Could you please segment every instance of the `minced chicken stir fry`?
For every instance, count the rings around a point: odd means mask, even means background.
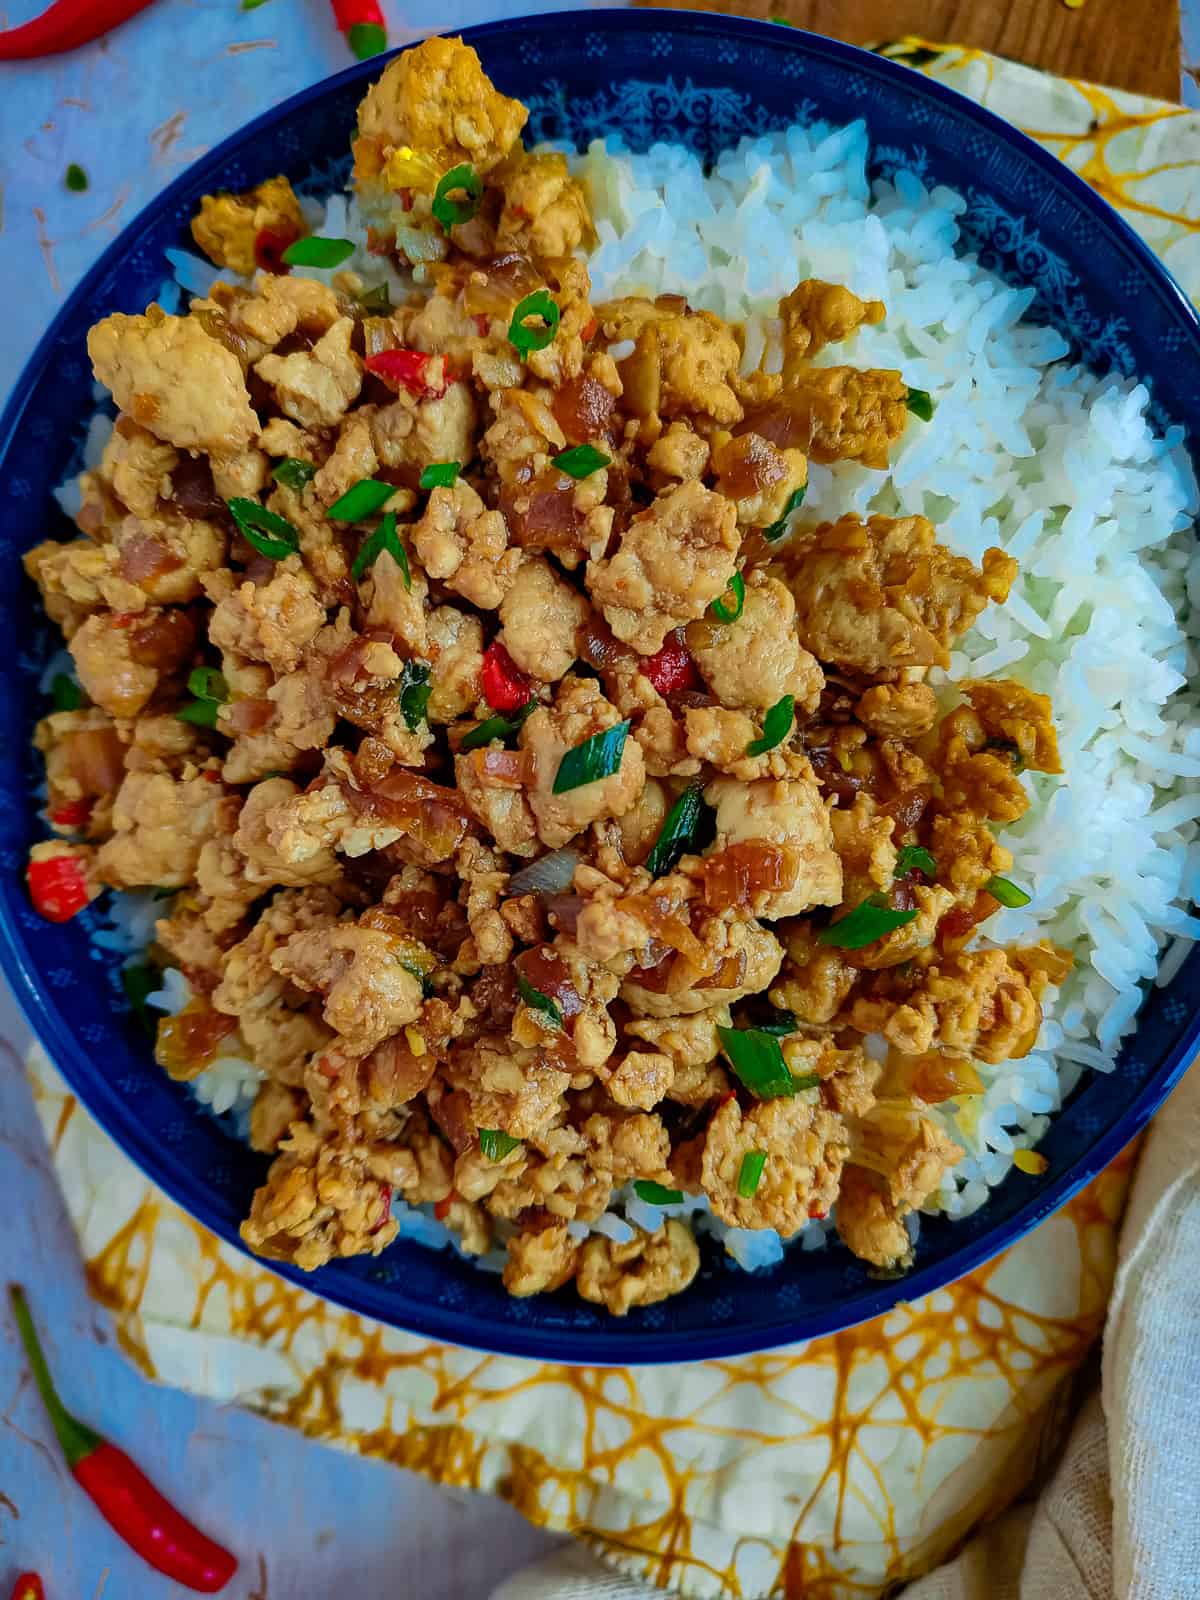
[[[850,1250],[886,1270],[911,1260],[905,1215],[927,1202],[960,1154],[928,1108],[983,1088],[976,1066],[1024,1056],[1071,958],[1053,947],[972,948],[996,905],[1023,901],[995,829],[1026,810],[1021,770],[1060,771],[1048,699],[1010,681],[969,681],[947,714],[925,679],[989,602],[1005,600],[1017,563],[993,548],[980,569],[945,548],[922,516],[805,523],[807,461],[885,465],[894,440],[929,417],[929,399],[892,372],[810,362],[886,310],[830,283],[803,281],[781,303],[782,369],[743,372],[743,331],[674,297],[590,302],[588,204],[562,155],[522,149],[523,106],[497,92],[460,41],[433,38],[393,62],[359,108],[354,180],[374,251],[413,271],[403,305],[343,269],[351,242],[312,237],[286,179],[206,199],[192,232],[215,263],[254,285],[218,283],[185,314],[110,315],[90,332],[90,358],[121,411],[100,467],[83,475],[80,538],[31,550],[26,565],[67,639],[80,685],[39,726],[55,839],[34,846],[28,877],[38,908],[62,921],[107,887],[165,890],[153,956],[187,975],[191,1002],[158,1023],[156,1058],[174,1079],[191,1079],[218,1057],[244,1057],[264,1074],[250,1120],[254,1146],[274,1158],[241,1231],[254,1251],[304,1267],[385,1248],[397,1233],[390,1200],[430,1204],[471,1254],[506,1245],[505,1286],[520,1297],[566,1284],[617,1314],[685,1290],[700,1261],[691,1230],[675,1218],[625,1244],[585,1230],[625,1184],[658,1203],[702,1193],[724,1223],[789,1236],[831,1211]]]

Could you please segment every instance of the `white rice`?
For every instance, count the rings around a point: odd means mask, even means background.
[[[1011,1170],[1014,1151],[1034,1146],[1084,1070],[1110,1071],[1148,983],[1178,969],[1200,929],[1189,908],[1200,883],[1200,732],[1194,602],[1200,599],[1200,556],[1190,530],[1199,498],[1180,430],[1154,431],[1145,386],[1066,364],[1067,343],[1056,330],[1022,322],[1034,291],[1013,289],[956,249],[962,197],[905,172],[869,185],[864,124],[834,129],[820,123],[744,142],[720,157],[709,175],[685,149],[660,144],[638,155],[594,145],[570,161],[590,191],[599,242],[590,260],[595,299],[630,293],[685,293],[692,305],[747,324],[747,362],[779,366],[776,301],[803,277],[821,277],[887,303],[886,322],[859,330],[847,356],[835,345],[818,360],[897,369],[937,404],[932,422],[911,421],[886,474],[849,463],[813,467],[802,519],[873,513],[928,515],[949,547],[978,562],[989,544],[1004,546],[1022,566],[1009,603],[991,608],[959,643],[940,685],[1003,672],[1052,697],[1066,774],[1023,776],[1031,808],[1001,835],[1017,859],[1011,875],[1032,894],[1028,907],[1001,912],[986,925],[995,943],[1048,938],[1073,950],[1077,966],[1053,998],[1035,1052],[1018,1063],[976,1064],[986,1090],[935,1111],[967,1153],[928,1208],[967,1216]],[[773,1265],[783,1248],[774,1233],[724,1228],[698,1199],[656,1208],[625,1189],[593,1228],[618,1241],[671,1215],[690,1215],[748,1269]],[[345,268],[404,297],[407,281],[366,249],[366,228],[353,202],[341,196],[305,203],[314,227],[359,245]],[[212,1109],[244,1109],[259,1080],[250,1063],[222,1061],[192,1084]],[[455,1241],[429,1211],[393,1204],[405,1234],[436,1245]],[[216,274],[190,256],[173,262],[183,288],[203,292]],[[820,1248],[833,1224],[825,1218],[798,1235],[803,1249]]]

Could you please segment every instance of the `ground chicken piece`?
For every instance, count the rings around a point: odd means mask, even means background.
[[[665,992],[649,988],[628,977],[622,985],[620,995],[637,1016],[665,1017],[730,1005],[747,995],[764,991],[775,978],[782,963],[783,950],[776,938],[754,918],[732,909],[713,915],[697,915],[692,930],[704,952],[702,973],[682,955],[675,958]],[[586,907],[577,926],[577,934],[587,912]],[[652,935],[646,930],[647,943]]]
[[[990,1063],[1021,1059],[1033,1049],[1043,1016],[1038,998],[1048,984],[1044,972],[1025,973],[1005,949],[989,949],[948,955],[926,968],[916,980],[886,973],[853,1002],[846,1019],[861,1033],[880,1033],[899,1050],[909,1054],[921,1054],[936,1046]]]
[[[260,1085],[250,1115],[249,1141],[253,1149],[261,1153],[274,1154],[287,1134],[292,1123],[304,1121],[308,1105],[307,1096],[301,1091],[269,1078]]]
[[[442,581],[473,604],[488,610],[498,607],[514,583],[523,558],[520,550],[508,548],[508,530],[502,513],[496,510],[486,510],[479,495],[461,478],[451,487],[436,487],[430,495],[424,515],[410,530],[414,549],[428,576]]]
[[[676,796],[653,778],[648,778],[635,806],[616,823],[622,856],[629,866],[638,866],[644,864],[659,836]]]
[[[585,1242],[578,1261],[576,1287],[581,1297],[604,1305],[611,1314],[624,1317],[632,1307],[654,1304],[684,1291],[696,1276],[701,1261],[693,1233],[681,1222],[671,1218],[652,1234],[639,1232],[628,1244],[617,1244],[605,1237],[594,1235]]]
[[[202,845],[214,835],[231,833],[239,801],[201,772],[177,781],[166,772],[129,772],[122,783],[113,807],[113,836],[101,847],[96,861],[99,880],[117,888],[153,886],[180,888],[194,879]]]
[[[368,92],[358,109],[358,135],[354,143],[356,177],[378,171],[381,160],[392,148],[408,147],[427,158],[435,179],[453,166],[468,163],[481,175],[490,172],[512,149],[527,119],[527,109],[518,101],[499,94],[485,74],[475,51],[459,39],[434,36],[395,58]]]
[[[807,483],[807,461],[802,451],[794,448],[780,449],[756,432],[751,431],[725,438],[713,448],[712,466],[717,475],[716,490],[736,504],[739,525],[748,528],[769,528],[786,517],[797,504]]]
[[[215,265],[226,268],[244,277],[252,277],[258,265],[256,245],[260,234],[267,232],[287,244],[309,231],[303,212],[287,178],[281,175],[268,179],[245,194],[222,193],[202,196],[199,211],[190,224],[193,239]]]
[[[985,553],[982,571],[937,543],[932,523],[920,516],[895,519],[873,515],[866,523],[850,514],[796,538],[788,550],[801,639],[820,661],[867,673],[891,672],[900,667],[948,665],[948,647],[971,625],[989,601],[1004,602],[1017,569],[1015,561],[994,547]]]
[[[746,782],[772,772],[774,751],[755,756],[747,755],[748,746],[761,735],[761,724],[746,713],[717,706],[687,708],[684,721],[687,753],[698,763],[705,762]]]
[[[255,366],[256,374],[272,386],[279,409],[305,428],[332,427],[339,423],[360,392],[363,372],[361,358],[350,348],[355,322],[349,317],[341,317],[309,351],[297,351],[285,356],[270,354],[260,359]]]
[[[688,312],[678,296],[662,296],[657,302],[635,299],[612,302],[596,309],[606,339],[635,338],[635,350],[618,364],[625,408],[634,416],[644,419],[699,416],[726,427],[740,421],[743,411],[732,386],[741,362],[741,350],[731,328],[712,312]]]
[[[517,966],[537,988],[559,993],[568,1022],[566,1030],[547,1025],[545,1013],[529,1006],[523,999],[518,1006],[512,1024],[513,1038],[523,1045],[540,1045],[556,1058],[569,1045],[574,1058],[573,1067],[581,1071],[597,1070],[608,1061],[616,1044],[616,1030],[607,1008],[618,992],[619,978],[603,966],[586,958],[574,941],[560,934],[553,946],[527,952],[518,958]],[[555,974],[556,982],[552,985],[542,974],[548,969]]]
[[[855,715],[867,730],[880,738],[914,739],[929,731],[937,720],[938,710],[936,695],[926,683],[885,683],[872,686],[860,698],[855,707]]]
[[[616,1187],[637,1179],[663,1181],[669,1176],[667,1168],[670,1152],[670,1137],[659,1115],[640,1111],[622,1115],[594,1113],[584,1121],[581,1131],[586,1143],[585,1158],[592,1171],[603,1175]]]
[[[843,900],[847,911],[852,910],[870,895],[880,891],[889,891],[893,884],[898,857],[894,837],[895,823],[891,814],[883,810],[870,794],[859,792],[849,808],[835,807],[829,814],[834,846],[841,860],[844,881]]]
[[[544,683],[555,683],[565,675],[577,657],[576,634],[591,612],[586,598],[560,576],[545,558],[526,557],[520,564],[498,610],[502,626],[499,638],[519,669]]]
[[[588,562],[587,586],[615,635],[646,656],[658,652],[672,628],[702,616],[709,605],[723,594],[733,577],[738,543],[736,511],[732,504],[693,480],[659,495],[648,509],[631,519],[612,558]]]
[[[520,746],[529,756],[533,768],[529,782],[529,799],[540,837],[550,849],[565,845],[591,823],[607,817],[619,818],[634,806],[645,781],[644,761],[637,741],[626,738],[618,769],[608,776],[555,795],[554,784],[563,756],[595,735],[618,725],[620,717],[594,680],[567,677],[558,685],[552,706],[539,706],[524,722],[519,737]]]
[[[163,605],[185,604],[201,595],[201,579],[223,565],[226,547],[225,531],[212,522],[178,516],[168,509],[147,520],[129,514],[112,531],[111,541],[100,545],[88,539],[60,545],[48,540],[26,556],[25,567],[41,588],[51,614],[74,618],[104,605],[122,613],[143,612],[151,602]]]
[[[341,782],[335,779],[273,805],[267,817],[267,835],[270,846],[286,863],[299,865],[328,848],[354,858],[384,848],[402,838],[405,830],[397,825],[356,812],[347,798]]]
[[[87,346],[96,378],[110,390],[120,409],[159,438],[181,449],[206,451],[217,457],[236,454],[254,442],[260,431],[237,356],[207,334],[197,318],[167,316],[155,305],[144,315],[113,314],[90,328]]]
[[[977,895],[993,876],[1005,874],[1013,865],[1012,853],[997,842],[987,824],[970,812],[937,812],[933,815],[928,846],[937,864],[937,880],[953,891],[960,904],[973,906]]]
[[[318,851],[300,863],[285,862],[270,844],[268,814],[275,806],[299,793],[298,785],[283,777],[271,777],[255,785],[246,797],[239,815],[233,844],[244,860],[244,874],[248,882],[262,887],[279,885],[301,887],[312,884],[333,883],[341,876],[341,865],[331,850]]]
[[[461,886],[460,899],[464,903],[469,927],[479,961],[488,966],[502,965],[508,961],[513,949],[512,937],[499,911],[499,901],[507,888],[508,876],[500,856],[474,838],[468,836],[458,851],[455,864]],[[528,1044],[536,1044],[541,1040],[537,1036],[519,1041]]]
[[[242,1239],[253,1252],[269,1259],[285,1260],[309,1272],[335,1258],[378,1253],[395,1238],[399,1226],[390,1216],[390,1188],[369,1172],[366,1149],[351,1138],[330,1139],[307,1123],[296,1123],[282,1144],[264,1185],[256,1191],[249,1216],[240,1229]]]
[[[71,637],[69,647],[81,685],[93,701],[116,718],[132,718],[142,711],[164,680],[181,667],[193,651],[195,632],[191,620],[183,611],[151,608],[138,614],[102,612],[88,618]]]
[[[497,254],[515,250],[537,259],[569,256],[592,235],[591,219],[583,190],[569,172],[566,158],[560,151],[525,152],[509,157],[493,175],[493,182],[503,190],[503,206],[496,234]]]
[[[216,604],[209,620],[209,637],[215,647],[225,653],[268,663],[278,675],[292,673],[300,663],[303,652],[326,622],[326,612],[314,593],[314,585],[306,572],[281,569],[277,566],[269,581],[256,585],[248,580]]]
[[[844,1169],[837,1203],[836,1222],[838,1235],[856,1257],[884,1269],[905,1269],[912,1261],[912,1242],[898,1209],[890,1202],[884,1185],[874,1173],[850,1163]]]
[[[599,1074],[616,1105],[649,1112],[670,1093],[675,1071],[671,1057],[653,1052],[629,1051],[611,1071],[605,1070]]]
[[[819,943],[815,930],[808,921],[800,921],[781,931],[787,955],[777,982],[770,989],[769,998],[774,1005],[792,1012],[800,1023],[819,1026],[829,1024],[838,1014],[860,975],[859,970],[844,959],[843,951]]]
[[[96,576],[85,575],[84,599],[73,599],[67,591],[81,563],[76,557],[65,557],[63,553],[76,547],[47,539],[25,552],[21,559],[26,574],[38,587],[43,607],[49,619],[61,628],[64,639],[70,641],[87,619],[95,604],[93,595],[99,593],[97,578],[112,571],[112,558],[104,546],[79,544],[80,553],[88,552],[84,567],[90,565]]]
[[[364,1055],[421,1014],[422,982],[405,964],[405,942],[393,935],[370,928],[344,925],[295,934],[271,955],[271,967],[305,990],[324,995],[323,1019],[339,1036],[340,1047],[347,1055]]]
[[[990,744],[1012,745],[1024,767],[1054,775],[1062,772],[1049,697],[1031,690],[1012,680],[967,681],[959,685],[982,726]]]
[[[179,460],[178,452],[170,445],[162,442],[130,417],[118,416],[98,469],[100,477],[111,485],[113,492],[130,511],[140,518],[152,518],[161,501],[172,499],[173,489],[171,475]]]
[[[994,821],[1011,822],[1021,818],[1031,802],[1019,775],[1019,754],[1014,741],[990,741],[980,718],[969,705],[963,705],[944,718],[938,730],[938,749],[934,761],[940,761],[941,805],[946,811],[965,811]]]
[[[908,418],[907,405],[908,388],[897,371],[840,366],[804,369],[784,390],[775,408],[782,404],[786,409],[789,435],[806,445],[810,459],[824,465],[843,460],[860,460],[865,467],[886,471],[890,445],[903,434]]]
[[[512,543],[532,554],[547,550],[567,569],[574,570],[589,556],[600,556],[608,546],[615,509],[604,504],[608,482],[608,471],[602,468],[577,481],[553,465],[550,452],[560,450],[566,442],[560,426],[544,400],[523,390],[513,389],[492,397],[496,419],[481,439],[481,454],[495,469],[500,485],[499,500]]]
[[[404,647],[411,656],[426,659],[432,651],[426,605],[428,586],[422,570],[410,568],[407,583],[403,568],[387,550],[379,553],[363,581],[362,590],[367,628],[389,634],[397,646]]]
[[[181,896],[171,903],[170,915],[159,919],[155,925],[154,950],[164,965],[178,966],[195,992],[208,994],[215,990],[220,980],[227,950],[232,942],[228,933],[217,936],[205,925],[202,915],[193,907],[191,896]]]
[[[783,781],[765,777],[748,784],[728,777],[716,778],[705,787],[704,798],[716,811],[716,842],[701,866],[710,904],[737,903],[768,920],[797,915],[814,906],[836,906],[843,899],[843,867],[835,850],[830,815],[809,763],[801,759],[793,776]],[[773,852],[751,850],[751,846],[776,846]]]
[[[697,433],[684,420],[671,423],[647,451],[646,463],[656,487],[665,489],[671,481],[697,480],[703,477],[708,467],[710,448],[707,440]]]
[[[204,311],[227,322],[233,335],[246,347],[248,360],[255,362],[296,331],[316,340],[325,334],[343,314],[343,306],[331,287],[316,280],[263,272],[256,280],[252,295],[217,284],[209,301],[193,302],[193,312]],[[289,450],[276,450],[263,442],[261,446],[272,454],[291,454]],[[308,453],[301,450],[295,453],[308,460]],[[278,418],[267,429],[278,429]]]
[[[127,745],[107,714],[95,707],[84,710],[52,713],[35,725],[34,744],[44,757],[48,793],[47,810],[52,826],[74,833],[83,827],[91,838],[104,837],[111,829],[111,801],[122,780]],[[175,728],[187,727],[172,717]],[[61,823],[54,818],[65,815],[69,820]],[[81,806],[87,818],[81,820],[79,810]]]
[[[329,507],[361,480],[374,477],[379,463],[372,440],[371,423],[373,408],[363,407],[347,416],[341,424],[334,449],[313,478],[313,488],[322,505]]]
[[[227,500],[238,497],[250,498],[258,495],[268,484],[270,472],[270,461],[266,453],[255,446],[226,457],[210,457],[210,466],[215,496]]]
[[[850,1151],[843,1119],[823,1105],[818,1092],[812,1090],[760,1102],[744,1113],[736,1097],[721,1103],[708,1125],[700,1177],[714,1214],[732,1226],[771,1229],[788,1238],[797,1232],[813,1217],[826,1215],[836,1201],[842,1168]],[[751,1198],[740,1195],[738,1187],[744,1157],[754,1151],[766,1152],[766,1160],[757,1189]]]
[[[528,857],[536,854],[539,844],[537,823],[528,799],[522,789],[514,787],[506,775],[489,773],[487,762],[481,759],[490,750],[502,750],[502,741],[495,740],[484,750],[477,750],[455,756],[456,785],[471,814],[491,835],[500,849],[514,855]]]
[[[551,1126],[561,1114],[564,1094],[570,1083],[569,1074],[558,1069],[541,1051],[516,1045],[510,1037],[494,1036],[482,1038],[470,1047],[455,1049],[442,1077],[454,1088],[467,1090],[474,1129],[495,1128],[521,1139],[535,1139]]]
[[[244,784],[276,771],[284,772],[304,761],[307,753],[323,749],[333,734],[337,714],[330,702],[323,677],[303,669],[280,679],[267,689],[255,712],[265,711],[269,719],[250,733],[238,732],[244,712],[236,688],[231,701],[218,712],[218,727],[225,733],[236,734],[235,742],[227,754],[222,772],[227,782]],[[230,681],[230,657],[224,658],[225,677]]]
[[[760,716],[786,694],[793,695],[798,716],[816,711],[826,680],[816,660],[801,644],[796,627],[796,603],[791,591],[779,580],[757,569],[747,577],[742,615],[733,623],[724,623],[708,616],[687,624],[686,643],[707,686],[722,707],[749,711]]]
[[[433,662],[430,683],[430,695],[426,708],[426,718],[430,724],[451,722],[470,711],[482,696],[483,629],[481,620],[448,604],[432,610],[428,618],[429,652]]]
[[[851,1161],[845,1169],[836,1215],[839,1236],[857,1256],[885,1268],[908,1265],[912,1257],[911,1242],[901,1219],[924,1204],[939,1185],[946,1170],[958,1163],[964,1153],[938,1126],[909,1106],[882,1102],[866,1117],[851,1124]]]
[[[228,950],[213,997],[213,1007],[244,1022],[248,1011],[268,1009],[289,995],[290,984],[271,964],[271,955],[297,933],[334,927],[342,911],[339,900],[326,888],[287,890],[268,902],[245,938]],[[157,923],[156,935],[164,944],[164,922]]]
[[[673,1062],[677,1076],[681,1069],[704,1068],[715,1062],[723,1047],[717,1028],[731,1026],[729,1007],[721,1006],[685,1015],[634,1018],[627,1023],[625,1033],[650,1045],[655,1053],[664,1053]]]
[[[862,948],[844,953],[850,963],[865,970],[879,970],[902,965],[928,949],[936,938],[941,921],[955,905],[954,892],[940,884],[920,885],[908,889],[906,898],[912,903],[906,908],[917,912],[913,919]]]
[[[297,989],[289,993],[286,998],[269,1006],[257,1007],[242,1014],[238,1023],[239,1032],[245,1045],[245,1053],[258,1069],[270,1078],[295,1088],[304,1086],[306,1066],[313,1054],[322,1050],[331,1042],[332,1034],[314,1011],[302,1005],[303,997]]]
[[[778,314],[781,320],[784,352],[784,380],[789,384],[802,374],[808,363],[829,344],[843,342],[863,323],[874,325],[883,321],[886,313],[883,301],[863,301],[847,288],[817,279],[807,279],[779,301]]]
[[[477,422],[476,406],[470,385],[452,380],[438,398],[421,398],[402,389],[393,402],[374,411],[370,419],[372,443],[380,462],[389,469],[409,468],[418,473],[433,463],[449,461],[469,462],[476,454],[475,437]]]
[[[526,1297],[560,1288],[575,1275],[580,1252],[580,1245],[569,1233],[565,1224],[554,1224],[548,1228],[516,1234],[506,1242],[508,1258],[502,1276],[505,1289],[514,1297]]]

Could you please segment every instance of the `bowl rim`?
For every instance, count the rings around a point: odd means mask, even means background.
[[[389,1289],[365,1278],[331,1279],[251,1254],[234,1228],[213,1216],[198,1172],[183,1164],[160,1177],[162,1149],[126,1117],[108,1121],[102,1082],[85,1066],[86,1051],[49,1007],[47,990],[28,959],[14,918],[0,913],[0,967],[27,1023],[82,1105],[145,1177],[197,1222],[255,1263],[322,1299],[410,1334],[485,1352],[576,1365],[654,1365],[680,1361],[679,1343],[686,1340],[688,1360],[720,1358],[773,1349],[847,1330],[956,1281],[1017,1243],[1100,1173],[1139,1134],[1184,1074],[1200,1040],[1200,1010],[1194,1013],[1151,1077],[1116,1122],[1079,1157],[991,1230],[857,1299],[849,1316],[835,1308],[788,1316],[763,1334],[733,1326],[659,1336],[652,1330],[626,1329],[610,1318],[598,1346],[594,1330],[484,1323],[470,1309],[415,1302],[402,1323],[385,1303]],[[414,41],[309,84],[236,129],[178,175],[133,218],[76,283],[21,370],[0,419],[0,461],[9,455],[31,398],[33,375],[48,366],[64,330],[80,306],[132,251],[139,236],[210,172],[215,174],[279,119],[356,82],[365,84]],[[1186,322],[1200,345],[1200,313],[1165,265],[1117,211],[1068,166],[1014,125],[940,81],[922,75],[922,92],[971,120],[1074,195]],[[773,45],[903,83],[904,64],[820,34],[720,13],[622,8],[587,11],[589,25],[640,34],[677,26],[749,42],[769,37]],[[532,25],[578,27],[579,13],[558,11],[502,18],[453,32],[470,45],[485,45]]]

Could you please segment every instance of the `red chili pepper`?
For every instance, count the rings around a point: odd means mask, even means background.
[[[386,22],[377,0],[331,0],[337,26],[344,35],[353,54],[360,60],[366,59],[383,51],[387,44]]]
[[[86,906],[89,900],[85,871],[82,862],[75,856],[61,855],[29,863],[27,871],[27,879],[32,900],[36,909],[46,920],[56,923],[65,923]]]
[[[0,33],[0,60],[30,59],[71,50],[114,28],[149,4],[151,0],[55,0],[43,13],[24,24]]]
[[[699,687],[699,679],[696,667],[684,641],[682,629],[675,629],[667,638],[659,652],[641,661],[640,669],[660,694],[665,696],[676,691]]]
[[[431,381],[429,370],[432,363],[439,359],[427,353],[401,348],[380,352],[367,358],[364,364],[368,371],[397,387],[402,387],[421,398],[437,399],[444,395],[448,386],[448,377],[443,360],[441,368],[441,382]]]
[[[448,1217],[451,1207],[456,1197],[455,1190],[451,1191],[445,1198],[435,1204],[434,1213],[436,1220],[443,1221]]]
[[[380,1183],[380,1195],[382,1206],[382,1213],[378,1222],[369,1229],[369,1234],[374,1235],[385,1227],[390,1218],[390,1207],[392,1192],[391,1184]]]
[[[282,259],[284,251],[299,237],[298,229],[263,229],[256,236],[254,246],[255,263],[259,269],[273,274],[290,275],[290,266]]]
[[[503,644],[497,639],[484,651],[482,677],[484,696],[489,706],[498,713],[513,713],[529,702],[532,692],[531,680],[518,669]]]
[[[57,826],[66,827],[76,827],[87,821],[92,809],[92,801],[85,799],[80,799],[64,805],[48,813],[50,821]]]
[[[17,1325],[36,1383],[69,1468],[116,1532],[150,1565],[180,1584],[199,1592],[215,1593],[226,1585],[237,1568],[237,1558],[203,1534],[170,1504],[125,1453],[106,1441],[66,1411],[52,1381],[22,1289],[10,1284],[10,1295]]]
[[[17,1577],[9,1600],[44,1600],[44,1590],[42,1581],[36,1573],[26,1572]]]

